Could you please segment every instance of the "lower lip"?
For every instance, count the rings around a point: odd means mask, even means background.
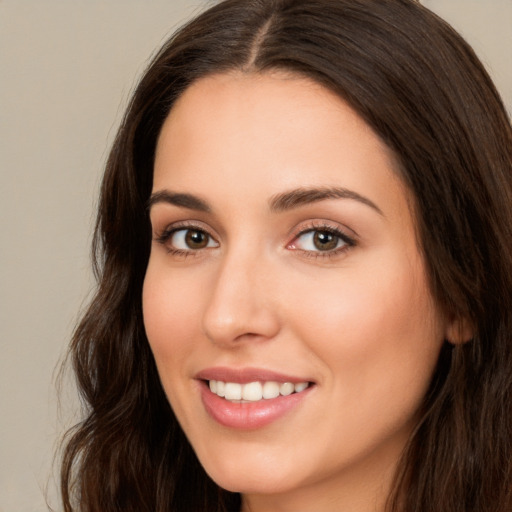
[[[307,396],[314,386],[310,385],[306,390],[286,396],[280,396],[273,399],[264,399],[254,402],[232,402],[221,397],[211,392],[207,384],[203,380],[200,385],[202,402],[207,412],[215,421],[224,426],[229,428],[249,430],[261,428],[277,420],[298,406]]]

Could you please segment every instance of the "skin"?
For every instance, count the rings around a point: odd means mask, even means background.
[[[441,345],[454,327],[436,307],[429,290],[423,259],[417,245],[410,196],[398,176],[392,152],[341,98],[307,79],[276,72],[262,75],[233,73],[205,77],[189,87],[174,106],[160,134],[156,153],[153,194],[167,192],[192,194],[208,204],[209,212],[154,199],[150,212],[154,237],[143,293],[145,327],[165,391],[177,417],[206,471],[221,487],[243,493],[243,511],[382,511],[401,451],[417,421],[418,408],[430,382]],[[207,414],[200,397],[196,372],[214,366],[237,368],[256,367],[298,376],[315,384],[301,404],[264,428],[242,430],[222,426]],[[343,187],[361,198],[330,198],[299,204],[284,210],[271,210],[269,200],[293,189]],[[303,231],[326,228],[339,230],[354,241],[327,251],[318,249]],[[183,230],[164,240],[158,240],[169,227],[184,230],[182,222],[205,232],[206,247],[198,249],[185,245]]]

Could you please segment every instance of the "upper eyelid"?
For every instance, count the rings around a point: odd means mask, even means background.
[[[354,230],[341,223],[324,219],[311,219],[300,223],[294,226],[287,235],[288,240],[285,245],[287,245],[300,236],[312,231],[319,231],[323,230],[332,232],[354,243],[358,240],[359,236]],[[214,228],[199,219],[188,219],[167,223],[161,229],[152,228],[155,238],[160,238],[165,235],[169,235],[182,229],[195,229],[203,231],[215,241],[219,244],[221,237]]]
[[[320,232],[324,231],[332,234],[343,241],[346,244],[352,246],[357,244],[357,238],[353,236],[348,235],[344,230],[337,228],[326,226],[321,226],[319,227],[307,228],[297,233],[293,238],[291,243],[298,239],[302,236],[316,231]]]
[[[208,238],[216,244],[215,247],[207,247],[195,249],[191,248],[187,249],[175,248],[177,247],[172,248],[168,247],[168,251],[177,254],[185,255],[186,254],[199,254],[204,250],[219,247],[220,243],[217,238],[210,233],[210,231],[201,227],[196,224],[189,224],[171,223],[158,232],[153,231],[153,241],[165,246],[170,244],[175,234],[181,231],[193,230],[200,231],[206,234]]]
[[[177,231],[181,229],[197,229],[206,233],[215,238],[214,234],[215,230],[206,224],[202,221],[196,219],[192,220],[186,220],[178,221],[167,223],[161,223],[164,225],[159,230],[156,226],[152,226],[153,232],[160,232],[160,233]]]
[[[295,233],[295,237],[308,232],[317,230],[321,231],[322,230],[338,232],[348,238],[355,241],[355,240],[360,239],[358,233],[353,229],[339,222],[327,220],[315,219],[316,220],[307,221],[300,224],[292,229],[291,234]]]

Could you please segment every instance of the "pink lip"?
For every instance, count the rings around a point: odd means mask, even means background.
[[[310,393],[315,386],[311,385],[304,391],[286,396],[280,396],[273,399],[265,399],[255,402],[232,402],[224,399],[211,392],[206,381],[211,380],[220,380],[226,382],[237,382],[242,384],[257,381],[291,382],[295,383],[308,381],[308,379],[294,377],[261,369],[248,368],[239,370],[228,368],[221,368],[217,367],[204,370],[198,373],[196,377],[200,382],[200,392],[203,405],[210,417],[220,424],[229,428],[247,430],[261,428],[277,420],[298,406]]]
[[[202,370],[196,375],[196,379],[203,380],[220,380],[226,382],[234,382],[242,384],[252,382],[258,381],[262,382],[267,381],[273,381],[282,383],[287,382],[295,383],[306,382],[311,382],[310,378],[293,376],[268,370],[250,367],[237,369],[226,367],[213,367]]]

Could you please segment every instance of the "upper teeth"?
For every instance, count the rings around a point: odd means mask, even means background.
[[[209,387],[211,391],[220,397],[224,397],[228,400],[238,400],[257,401],[263,399],[269,399],[278,397],[280,395],[286,396],[296,392],[300,392],[304,390],[308,387],[308,382],[303,382],[294,384],[289,382],[281,383],[270,381],[262,383],[257,381],[244,384],[229,382],[210,380]]]

